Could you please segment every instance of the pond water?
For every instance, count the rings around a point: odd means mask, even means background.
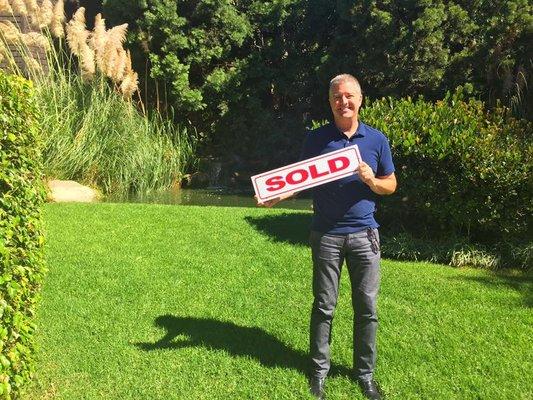
[[[167,204],[213,206],[248,207],[256,207],[256,203],[252,192],[244,191],[230,191],[226,189],[177,189],[154,193],[142,196],[130,196],[126,198],[115,198],[111,197],[106,199],[107,202],[123,202],[144,203]],[[300,210],[311,210],[312,200],[309,198],[296,198],[283,201],[276,205],[275,208],[280,208]]]

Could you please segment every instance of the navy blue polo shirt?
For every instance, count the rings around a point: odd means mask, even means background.
[[[379,226],[374,217],[378,197],[356,174],[312,188],[314,213],[311,229],[320,232],[342,235],[357,232],[369,228],[375,228]],[[377,177],[391,175],[395,170],[387,137],[383,133],[359,121],[356,133],[350,139],[340,131],[333,122],[308,132],[303,147],[301,156],[302,160],[320,155],[357,144],[363,160],[370,166]]]

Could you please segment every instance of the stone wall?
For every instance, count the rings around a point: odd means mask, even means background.
[[[28,75],[28,69],[24,60],[24,51],[28,51],[32,58],[38,61],[45,72],[48,72],[48,64],[46,60],[46,54],[44,49],[37,46],[25,46],[23,47],[15,45],[9,45],[9,50],[13,56],[13,60],[20,71],[22,71],[24,75]],[[9,21],[19,28],[22,33],[28,33],[36,30],[32,28],[26,16],[0,13],[0,22]],[[8,71],[15,69],[11,61],[4,57],[0,62],[0,69]]]

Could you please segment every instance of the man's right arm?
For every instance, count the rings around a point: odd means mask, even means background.
[[[297,195],[299,193],[297,192],[290,192],[282,194],[278,197],[268,200],[264,202],[260,202],[256,195],[253,197],[257,200],[257,205],[261,207],[265,207],[270,208],[272,207],[281,201],[291,198]]]

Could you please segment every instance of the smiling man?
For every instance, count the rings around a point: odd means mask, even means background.
[[[346,260],[352,288],[352,304],[354,313],[353,334],[353,362],[354,374],[366,398],[381,399],[380,391],[373,377],[376,360],[377,304],[380,276],[380,250],[378,224],[374,217],[378,195],[392,194],[396,189],[395,170],[388,141],[383,133],[359,121],[359,111],[363,98],[361,87],[357,79],[348,73],[334,77],[329,83],[329,102],[334,118],[333,122],[309,133],[303,148],[302,158],[308,158],[357,144],[362,158],[358,174],[315,188],[313,192],[314,214],[310,238],[313,262],[313,292],[314,298],[310,325],[311,391],[318,399],[323,397],[325,380],[330,368],[330,347],[332,322],[337,300],[342,265]]]
[[[358,146],[362,159],[357,174],[312,188],[314,212],[310,237],[313,265],[313,302],[310,325],[310,348],[311,368],[310,385],[311,393],[318,399],[324,399],[325,381],[331,365],[330,358],[331,328],[337,300],[342,266],[346,260],[352,288],[352,304],[354,313],[353,334],[353,364],[354,374],[365,397],[371,399],[381,399],[380,391],[373,377],[376,362],[377,304],[380,276],[380,250],[378,226],[374,216],[379,195],[392,194],[396,189],[395,170],[388,141],[384,134],[358,120],[363,97],[361,87],[357,79],[347,73],[332,78],[329,87],[329,101],[334,121],[308,133],[303,148],[301,159],[306,159],[354,145]],[[261,204],[270,207],[289,195]]]

